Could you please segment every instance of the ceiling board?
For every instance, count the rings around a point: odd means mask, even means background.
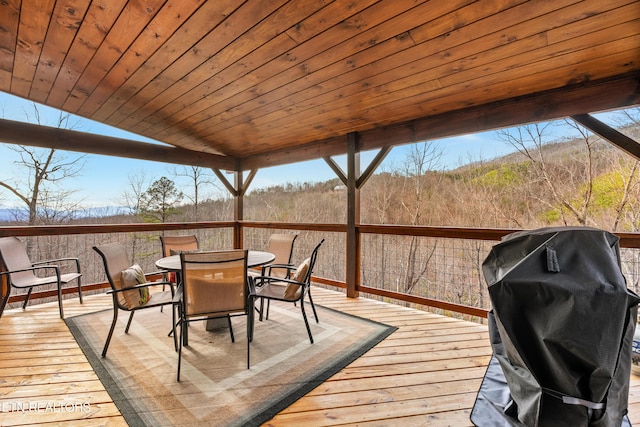
[[[0,90],[181,148],[183,162],[199,152],[210,154],[217,163],[259,166],[285,163],[346,152],[347,134],[377,135],[375,146],[409,143],[416,136],[387,129],[412,129],[415,124],[447,122],[449,135],[469,131],[467,124],[456,122],[486,108],[477,130],[501,123],[530,121],[553,113],[589,114],[595,104],[605,109],[638,104],[635,90],[625,97],[613,86],[626,84],[634,88],[640,75],[640,2],[636,0],[504,0],[484,1],[462,0],[322,0],[215,0],[10,0],[0,4]],[[558,104],[527,113],[513,110],[525,99],[553,99]],[[510,108],[495,105],[512,105],[512,120],[501,117]],[[117,156],[117,148],[105,149]]]

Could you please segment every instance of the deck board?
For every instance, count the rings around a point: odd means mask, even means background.
[[[284,410],[265,425],[272,426],[324,425],[395,426],[417,425],[432,426],[471,426],[469,414],[491,354],[487,326],[363,298],[348,299],[341,293],[314,288],[314,301],[321,305],[398,327],[397,331],[361,357]],[[91,412],[47,413],[0,412],[0,426],[125,426],[126,423],[74,340],[65,323],[59,318],[56,303],[50,303],[7,311],[0,320],[0,409],[15,402],[46,401],[89,402]],[[72,316],[111,308],[111,298],[105,295],[86,296],[83,306],[76,300],[64,300],[65,316]],[[631,421],[640,419],[640,377],[632,376],[629,397],[629,412]]]

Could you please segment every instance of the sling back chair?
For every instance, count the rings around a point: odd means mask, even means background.
[[[254,277],[259,276],[271,276],[286,277],[296,267],[291,265],[294,244],[298,234],[273,234],[269,237],[267,252],[272,253],[275,257],[271,263],[263,265],[259,271],[253,270],[249,270],[249,274]]]
[[[112,323],[102,353],[102,357],[106,356],[109,344],[117,322],[119,310],[131,312],[124,333],[128,333],[135,311],[167,305],[173,306],[174,289],[171,285],[169,291],[150,293],[148,287],[171,284],[165,281],[149,282],[139,266],[130,262],[125,247],[118,243],[113,243],[93,247],[102,259],[106,275],[111,288],[108,293],[112,294],[114,311]],[[175,327],[175,310],[172,309],[172,332]],[[177,341],[173,332],[174,345],[177,351]]]
[[[11,288],[28,289],[22,308],[25,309],[32,293],[33,287],[56,284],[60,317],[64,318],[62,299],[62,286],[76,279],[80,302],[83,302],[82,295],[81,272],[78,258],[62,258],[33,262],[29,258],[25,245],[16,237],[2,237],[0,241],[0,255],[2,259],[2,266],[4,271],[0,272],[0,277],[8,279],[5,293],[0,306],[0,317],[9,299]],[[60,267],[60,263],[71,264],[76,271],[62,274]],[[48,275],[44,277],[37,276],[36,272],[43,272]]]
[[[199,242],[196,235],[183,235],[179,236],[159,236],[161,244],[163,257],[168,257],[174,255],[178,255],[183,252],[191,252],[199,250]],[[175,285],[177,284],[178,278],[175,272],[164,272],[163,275],[165,280]]]
[[[229,250],[227,251],[206,251],[181,254],[182,278],[182,284],[178,288],[175,299],[178,304],[179,320],[179,338],[177,380],[180,381],[180,372],[183,346],[188,346],[188,322],[227,317],[232,342],[235,342],[231,320],[232,316],[247,315],[247,369],[250,365],[250,343],[252,339],[253,321],[253,281],[247,277],[247,250]]]
[[[309,337],[311,343],[313,343],[313,338],[307,318],[304,306],[304,302],[305,294],[308,294],[310,302],[316,321],[319,322],[316,310],[311,297],[310,289],[312,272],[315,265],[320,247],[324,241],[323,238],[313,250],[309,258],[305,259],[297,268],[291,278],[284,278],[268,276],[259,276],[254,278],[255,282],[256,298],[260,300],[260,306],[259,310],[260,315],[259,320],[263,321],[263,313],[265,319],[268,320],[270,300],[274,300],[293,303],[300,302],[301,311]],[[265,299],[267,302],[266,313],[264,305]]]
[[[196,235],[187,235],[183,236],[160,236],[163,257],[179,254],[180,252],[187,251],[195,251],[199,250],[199,242]]]
[[[190,252],[199,250],[199,242],[196,235],[187,235],[183,236],[159,236],[162,248],[162,256],[166,257],[174,255],[178,255],[182,252]],[[166,280],[174,284],[176,283],[176,278],[175,273],[165,273],[165,280]]]

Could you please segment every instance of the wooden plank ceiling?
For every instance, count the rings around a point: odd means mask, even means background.
[[[0,2],[0,90],[169,144],[196,158],[232,160],[243,169],[284,163],[346,152],[346,134],[358,131],[364,149],[606,109],[640,104],[640,2],[632,0],[430,0],[288,0],[7,0]],[[125,155],[135,143],[112,144],[106,139],[86,143],[86,151]],[[68,136],[43,143],[83,151],[82,140]],[[12,133],[2,126],[0,139]],[[134,155],[145,157],[144,150]]]

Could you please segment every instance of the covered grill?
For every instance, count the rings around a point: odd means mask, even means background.
[[[470,419],[478,426],[611,426],[630,425],[626,416],[631,358],[631,350],[637,315],[638,296],[627,289],[621,266],[618,238],[607,231],[583,227],[559,227],[513,233],[496,245],[483,263],[483,270],[492,303],[489,325],[493,356],[482,383]]]

